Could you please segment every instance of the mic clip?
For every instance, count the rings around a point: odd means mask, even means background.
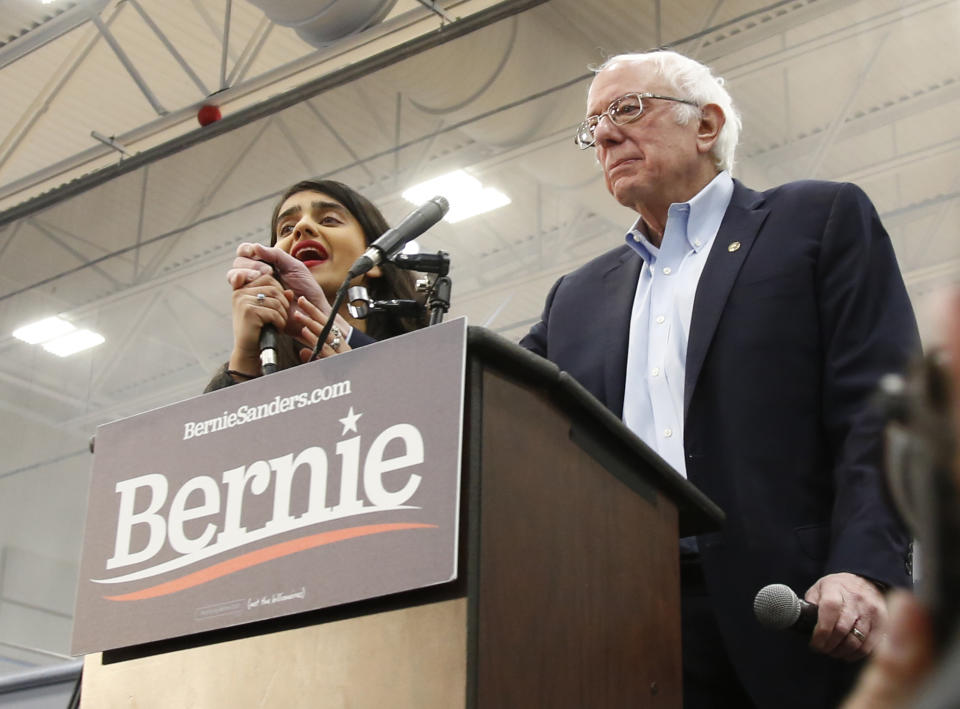
[[[430,312],[429,325],[439,324],[450,307],[452,282],[448,275],[450,264],[449,253],[439,250],[436,254],[400,254],[389,260],[400,268],[425,273],[434,274],[434,278],[426,277],[417,280],[417,291],[425,295],[426,306],[414,300],[371,301],[366,288],[362,286],[352,286],[347,290],[348,310],[353,317],[360,319],[366,318],[370,312],[392,312],[401,317],[418,317],[425,309]]]
[[[425,295],[426,306],[430,314],[429,325],[439,324],[450,307],[452,282],[448,275],[450,264],[449,254],[444,251],[439,251],[435,254],[417,254],[413,255],[401,254],[394,259],[394,263],[401,268],[419,271],[425,273],[435,274],[433,278],[426,277],[417,280],[417,291]]]
[[[397,267],[408,270],[412,270],[424,273],[433,273],[439,276],[445,276],[449,273],[450,260],[449,256],[445,251],[440,251],[435,254],[412,254],[400,253],[391,260]]]
[[[376,301],[371,300],[366,287],[362,286],[353,286],[347,290],[348,303],[347,307],[351,316],[358,319],[366,319],[370,313],[377,312],[392,313],[399,317],[419,317],[425,310],[424,306],[416,300],[408,299],[395,299]]]

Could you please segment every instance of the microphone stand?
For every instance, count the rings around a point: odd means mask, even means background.
[[[316,359],[319,352],[322,348],[334,324],[336,316],[343,302],[346,297],[350,282],[353,278],[354,274],[348,273],[336,294],[335,300],[331,307],[330,315],[325,325],[320,334],[308,360],[312,361]]]
[[[452,285],[451,279],[447,276],[439,276],[435,281],[428,292],[427,305],[430,315],[429,325],[439,324],[449,309]]]
[[[402,269],[437,274],[431,282],[428,277],[417,284],[418,292],[426,293],[426,307],[430,314],[429,325],[439,324],[450,307],[452,282],[448,275],[450,263],[449,253],[439,250],[436,254],[400,254],[389,260]],[[331,316],[322,330],[309,361],[315,360],[333,325],[335,315],[349,294],[348,309],[352,316],[359,319],[365,319],[369,312],[391,310],[404,314],[415,308],[418,313],[423,307],[417,301],[409,300],[369,301],[364,286],[348,287],[355,274],[349,272],[338,290],[335,300],[331,307]],[[362,304],[355,306],[354,301]]]
[[[439,250],[436,254],[420,254],[414,255],[400,254],[394,259],[394,263],[400,268],[436,274],[435,278],[431,281],[427,278],[418,283],[418,291],[426,294],[426,307],[430,314],[429,325],[439,324],[449,310],[451,297],[452,281],[448,276],[450,262],[449,253]]]
[[[348,291],[348,302],[347,306],[351,316],[357,319],[365,319],[372,312],[380,312],[391,313],[399,317],[421,316],[425,309],[421,303],[412,299],[395,299],[375,301],[371,301],[366,287],[362,286],[353,286]]]

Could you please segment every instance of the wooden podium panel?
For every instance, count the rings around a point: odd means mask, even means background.
[[[619,478],[590,454],[599,451],[588,427],[572,426],[568,414],[542,394],[518,396],[516,384],[487,369],[483,379],[483,443],[481,455],[479,573],[477,588],[477,706],[498,708],[681,707],[678,540],[676,505],[628,469]]]
[[[462,598],[390,611],[103,665],[100,653],[87,656],[83,667],[81,709],[348,709],[371,708],[412,709],[464,707],[466,676],[466,599]]]

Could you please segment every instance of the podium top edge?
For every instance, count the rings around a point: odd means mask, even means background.
[[[569,374],[550,361],[485,328],[469,325],[467,336],[468,356],[480,357],[483,362],[527,384],[540,387],[559,402],[567,407],[576,418],[587,420],[603,429],[631,454],[639,458],[646,464],[655,483],[659,489],[674,501],[678,508],[680,536],[717,531],[725,519],[725,513],[691,482],[682,476],[636,435],[614,414]]]

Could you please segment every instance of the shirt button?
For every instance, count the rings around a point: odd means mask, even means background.
[[[665,267],[664,269],[663,267],[663,272],[665,275],[669,275],[672,271],[673,270],[669,267]]]
[[[673,435],[672,429],[668,428],[664,430],[664,437],[669,438]]]
[[[632,237],[635,242],[639,242],[641,241],[641,237],[640,235],[635,233],[635,234],[632,235]]]
[[[701,240],[697,239],[695,240],[694,241],[694,245],[698,247],[702,245],[702,244]]]
[[[655,377],[659,375],[660,370],[658,367],[654,367],[651,371],[651,375]]]
[[[665,317],[661,315],[656,317],[656,323],[661,324],[665,323]]]

